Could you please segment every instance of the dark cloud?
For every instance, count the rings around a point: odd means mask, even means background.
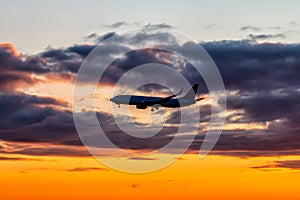
[[[262,155],[266,153],[262,151],[297,150],[300,148],[299,142],[300,124],[299,118],[300,114],[299,90],[300,82],[298,78],[300,74],[299,66],[300,62],[299,57],[300,44],[272,44],[268,43],[262,44],[253,44],[248,41],[225,41],[202,44],[210,54],[216,63],[220,71],[226,87],[227,91],[236,91],[236,93],[227,96],[227,106],[230,111],[242,111],[242,113],[235,113],[229,116],[226,123],[232,123],[238,125],[241,123],[261,123],[266,126],[265,130],[254,130],[247,131],[243,130],[233,131],[224,131],[215,149],[224,150],[241,150],[250,151],[244,153],[251,155],[251,151],[256,150],[260,150]],[[201,141],[195,148],[200,148]],[[254,155],[260,154],[256,152]]]
[[[272,121],[277,119],[286,118],[294,113],[296,114],[300,109],[300,103],[297,102],[300,97],[300,93],[296,91],[292,90],[290,91],[278,91],[277,93],[273,93],[269,91],[264,91],[266,92],[250,95],[252,94],[236,97],[229,97],[227,103],[228,101],[227,108],[234,110],[242,109],[246,111],[246,115],[237,121],[244,122],[261,122]],[[228,119],[231,123],[236,121]]]
[[[299,86],[300,82],[298,78],[300,74],[299,65],[300,61],[299,57],[300,48],[299,44],[277,44],[272,43],[254,44],[246,40],[240,41],[222,41],[202,43],[202,45],[210,55],[220,70],[226,89],[231,90],[238,90],[258,93],[266,90],[279,89],[291,89]]]
[[[31,124],[36,124],[40,123],[48,117],[54,115],[55,115],[55,110],[50,106],[66,106],[67,103],[59,101],[55,99],[47,97],[39,97],[32,95],[28,95],[21,93],[0,93],[0,129],[9,129],[17,127],[22,127]],[[47,105],[51,107],[39,107],[42,105]]]
[[[38,111],[32,112],[32,115],[28,114],[28,116],[24,117],[26,119],[19,123],[19,119],[15,122],[13,122],[17,120],[12,119],[8,119],[6,124],[2,125],[0,133],[0,139],[2,140],[14,142],[39,143],[50,144],[72,145],[77,146],[81,144],[76,131],[73,120],[72,113],[65,111],[58,111],[50,108],[50,112],[45,112],[49,110],[49,109],[44,110],[44,109],[38,110],[40,109],[34,108]],[[33,119],[36,120],[33,124]]]
[[[100,82],[107,83],[114,85],[127,71],[141,65],[149,63],[154,63],[166,65],[170,66],[170,63],[158,58],[155,54],[159,54],[168,53],[168,52],[163,50],[157,49],[138,49],[140,50],[135,50],[127,52],[123,58],[121,58],[114,60],[106,70],[100,80]]]
[[[287,132],[279,132],[268,130],[254,130],[245,130],[242,129],[238,130],[229,130],[223,131],[212,153],[217,154],[244,157],[276,155],[299,155],[300,144],[298,143],[299,138],[299,134],[290,134]],[[196,137],[189,150],[199,150],[204,139],[204,134],[201,134]]]

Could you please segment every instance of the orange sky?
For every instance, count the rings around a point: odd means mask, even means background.
[[[225,199],[299,199],[299,185],[300,171],[282,168],[250,168],[255,167],[264,166],[276,160],[284,160],[299,159],[299,157],[267,157],[243,159],[242,158],[221,156],[209,156],[203,160],[199,160],[197,155],[184,155],[182,158],[172,165],[162,170],[156,172],[144,174],[129,174],[115,171],[104,166],[92,158],[46,157],[30,157],[38,160],[1,161],[0,169],[1,179],[1,195],[3,199],[108,199]]]

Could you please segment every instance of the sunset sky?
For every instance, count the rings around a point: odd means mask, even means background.
[[[94,0],[80,1],[39,1],[35,0],[21,1],[0,1],[0,150],[1,198],[6,199],[188,199],[299,199],[300,173],[300,26],[299,1],[239,1],[235,0],[221,1],[156,1],[146,2],[134,0],[130,1],[98,1]],[[130,70],[146,63],[155,63],[168,66],[184,76],[189,84],[200,83],[198,97],[206,97],[203,101],[182,110],[163,108],[152,113],[150,109],[138,110],[133,107],[113,105],[109,100],[112,96],[130,91],[135,83],[147,76],[155,80],[161,80],[169,87],[153,84],[142,86],[135,94],[150,96],[165,96],[178,92],[181,88],[171,75],[162,70],[156,75],[132,73],[129,80],[120,86],[114,87],[120,78]],[[206,60],[198,60],[194,42],[204,48],[217,66],[225,86],[226,98],[221,91],[208,91],[207,84],[195,70],[189,60],[208,66]],[[198,156],[212,117],[225,120],[222,133],[212,152],[203,159]],[[118,147],[127,151],[121,152],[95,137],[98,133],[92,123],[86,135],[78,135],[74,120],[74,115],[88,119],[92,118],[94,113],[106,136]],[[159,127],[167,120],[162,130],[158,134],[148,138],[134,138],[123,133],[114,120],[114,112],[118,112],[119,119],[126,129],[128,120],[133,120],[139,127],[137,135],[146,132]],[[91,70],[75,84],[80,95],[73,93],[76,77],[82,65],[98,44],[106,53],[98,57],[97,62],[87,62]],[[181,125],[185,128],[176,141],[176,148],[161,152],[155,151],[170,143]],[[146,170],[170,160],[167,166],[157,167],[156,171],[138,174],[122,172],[125,168],[131,172],[139,167]],[[187,147],[185,154],[179,154],[186,143],[195,125],[199,126],[194,139]],[[107,67],[99,82],[93,82],[92,76]],[[175,56],[184,51],[191,52],[187,60]],[[181,112],[187,113],[191,120],[180,121]],[[176,33],[184,34],[186,40],[182,42],[176,37]],[[192,120],[196,110],[201,121]],[[220,110],[225,102],[227,106],[226,114]],[[160,49],[171,48],[175,55]],[[92,142],[87,147],[81,139]],[[129,109],[129,118],[123,113]],[[104,65],[111,59],[110,66]],[[116,170],[118,163],[123,166]],[[184,88],[183,94],[190,88]]]

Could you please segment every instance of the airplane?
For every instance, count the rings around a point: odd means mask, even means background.
[[[197,93],[197,92],[199,84],[194,84],[192,88],[188,91],[186,95],[180,98],[173,98],[181,94],[183,90],[183,88],[176,94],[166,97],[152,97],[146,96],[124,95],[118,95],[110,99],[112,102],[120,106],[120,104],[133,105],[135,105],[137,109],[146,109],[147,107],[151,107],[152,112],[159,109],[159,107],[166,107],[170,108],[183,107],[191,105],[205,98],[194,99]]]

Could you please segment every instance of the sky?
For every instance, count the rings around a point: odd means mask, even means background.
[[[215,1],[195,1],[191,0],[182,2],[169,0],[165,1],[153,1],[143,2],[135,0],[129,1],[102,1],[88,0],[84,2],[78,1],[43,1],[31,0],[24,2],[15,0],[11,1],[1,1],[1,20],[0,24],[2,28],[0,37],[2,42],[10,41],[14,43],[17,48],[26,53],[35,53],[40,52],[49,45],[58,48],[78,43],[83,41],[83,37],[94,32],[103,33],[110,31],[102,26],[112,24],[118,21],[124,21],[130,23],[166,23],[175,27],[180,31],[199,41],[206,41],[228,39],[237,39],[246,38],[249,33],[256,34],[284,34],[288,35],[283,41],[297,42],[299,37],[299,26],[296,26],[300,19],[300,15],[298,11],[299,2],[295,0],[286,1],[239,1],[235,0],[223,1],[219,0]],[[241,27],[252,26],[262,29],[256,32],[246,31],[240,31]],[[275,38],[276,41],[281,41],[283,38]],[[124,30],[128,30],[127,26]]]
[[[299,199],[300,157],[300,81],[300,26],[299,1],[150,1],[33,1],[13,1],[0,1],[0,69],[0,152],[1,196],[6,199],[88,199],[111,198],[138,199],[283,199]],[[134,94],[150,96],[167,96],[180,90],[182,82],[174,81],[174,76],[162,68],[145,74],[131,70],[147,63],[154,69],[154,63],[166,66],[184,77],[188,84],[200,83],[197,98],[206,98],[196,104],[182,109],[139,110],[132,106],[117,106],[108,101],[112,96],[132,91],[136,83],[150,78],[154,83],[139,88]],[[220,121],[225,119],[222,133],[212,152],[204,158],[199,158],[199,150],[204,142],[212,117]],[[210,80],[211,86],[194,68],[195,63],[204,69],[217,68],[224,84],[226,96],[218,89],[217,81]],[[135,134],[140,134],[161,128],[162,123],[164,127],[154,136],[147,138],[137,138],[126,135],[118,125]],[[84,135],[78,133],[74,120],[76,116],[86,121],[89,128]],[[175,146],[167,151],[156,151],[173,140],[180,126],[184,130],[178,135]],[[144,172],[154,166],[159,166],[168,160],[168,166],[159,167],[156,171],[138,174],[128,173],[140,168]],[[195,127],[197,128],[195,137],[189,144],[185,153],[181,154]],[[104,134],[124,153],[105,143]],[[86,73],[76,81],[76,76],[82,72],[82,66],[88,66]],[[138,132],[127,124],[132,119],[138,127]],[[94,76],[102,70],[104,76],[95,81]],[[183,111],[190,120],[179,121]],[[126,75],[130,78],[124,79],[121,85],[117,85],[119,80]],[[225,114],[221,109],[225,102],[227,107]],[[105,134],[96,131],[99,124]],[[185,37],[184,42],[178,38],[178,33]],[[179,57],[185,52],[189,52],[186,57]],[[95,117],[97,124],[90,122]],[[189,90],[185,86],[183,94]],[[200,120],[194,118],[196,113]],[[119,165],[125,167],[115,169]]]

